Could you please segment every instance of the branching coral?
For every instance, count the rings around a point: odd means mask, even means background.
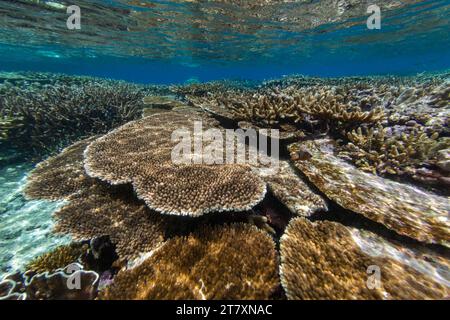
[[[87,252],[88,247],[80,243],[70,243],[72,244],[60,246],[49,252],[37,257],[27,264],[28,265],[24,268],[28,271],[32,271],[35,273],[54,272],[58,269],[63,268],[68,265],[72,263],[79,262],[80,257]]]
[[[269,299],[279,285],[277,266],[277,257],[274,240],[265,233],[247,224],[232,224],[227,226],[205,227],[189,236],[172,238],[134,269],[121,271],[116,277],[113,284],[100,294],[100,299],[253,299]]]
[[[163,237],[163,224],[164,218],[153,212],[135,198],[131,191],[126,188],[116,188],[103,184],[95,179],[89,177],[85,174],[83,166],[83,153],[86,146],[94,138],[90,138],[76,143],[64,150],[58,155],[50,158],[40,164],[31,173],[25,189],[26,195],[34,199],[65,199],[70,201],[55,213],[56,223],[55,231],[66,234],[70,234],[73,238],[80,240],[86,240],[108,235],[115,244],[119,257],[124,260],[136,258],[141,254],[150,251],[161,244]]]
[[[252,174],[248,166],[231,164],[217,165],[195,164],[174,164],[171,157],[173,148],[176,144],[171,139],[173,130],[184,128],[188,130],[194,127],[194,121],[203,121],[204,129],[210,128],[216,123],[203,115],[190,110],[166,112],[129,123],[92,142],[85,151],[85,169],[90,176],[102,179],[112,184],[132,183],[139,198],[143,199],[150,208],[162,213],[177,215],[198,216],[209,212],[226,211],[242,211],[250,209],[265,197],[266,185],[256,176]]]
[[[408,265],[389,257],[372,257],[357,246],[349,229],[340,224],[326,221],[320,221],[312,223],[303,218],[295,218],[290,223],[281,239],[281,281],[289,299],[441,299],[447,296],[449,290],[445,285],[414,269]],[[375,279],[376,274],[368,273],[369,268],[379,268],[381,273],[379,279]],[[370,281],[373,277],[374,281]]]
[[[378,127],[364,128],[359,128],[346,133],[349,143],[345,144],[341,149],[340,155],[344,157],[349,158],[359,167],[365,171],[371,172],[375,174],[391,174],[402,175],[404,174],[413,176],[416,172],[415,170],[427,163],[430,164],[435,161],[439,151],[450,148],[450,141],[448,138],[438,139],[439,134],[435,133],[431,135],[426,134],[422,127],[416,128],[412,128],[409,132],[393,133],[389,133],[390,130],[379,125]]]
[[[9,145],[33,156],[45,154],[81,137],[105,132],[126,122],[140,117],[144,106],[142,100],[149,90],[145,88],[120,82],[104,81],[92,79],[78,83],[67,79],[67,84],[62,79],[51,85],[41,85],[37,87],[3,86],[0,90],[0,133],[3,138],[0,139],[0,145],[7,141]]]
[[[92,137],[87,139],[79,141],[66,148],[58,155],[51,157],[37,165],[35,169],[30,172],[24,191],[25,196],[30,199],[40,199],[59,200],[64,199],[75,193],[87,188],[95,183],[95,180],[87,176],[84,171],[82,154],[89,143],[93,141],[96,137]]]
[[[244,92],[227,92],[201,98],[195,97],[190,100],[193,104],[215,113],[232,118],[237,121],[247,121],[259,126],[279,128],[284,132],[284,126],[291,125],[299,129],[306,128],[310,130],[321,126],[331,130],[339,131],[341,127],[347,128],[363,123],[374,123],[383,119],[384,113],[378,101],[373,101],[372,97],[359,96],[359,91],[353,88],[337,87],[316,84],[303,87],[289,87],[282,89],[276,87]],[[362,109],[369,109],[367,112]]]
[[[296,150],[302,149],[310,154],[309,159],[299,159],[294,162],[297,168],[303,172],[313,184],[329,198],[345,208],[351,210],[379,223],[396,232],[427,243],[438,243],[449,246],[450,232],[448,221],[448,212],[450,212],[450,204],[448,198],[424,191],[408,184],[396,182],[363,172],[334,154],[335,147],[331,139],[319,139],[298,144],[293,144],[288,147],[294,155]]]

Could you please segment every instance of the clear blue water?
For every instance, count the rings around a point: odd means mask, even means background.
[[[7,86],[11,83],[1,81],[15,74],[9,72],[24,71],[48,72],[118,79],[139,83],[169,84],[227,79],[262,80],[295,74],[323,77],[337,77],[361,75],[410,75],[432,72],[448,72],[450,68],[450,0],[237,0],[176,0],[172,1],[118,0],[0,0],[0,84]],[[55,247],[70,242],[69,237],[53,234],[52,214],[63,202],[29,201],[23,197],[23,188],[29,173],[35,163],[26,159],[18,163],[2,161],[10,156],[0,154],[0,275],[23,269],[30,260]],[[67,5],[75,4],[81,7],[81,30],[67,30]],[[366,23],[368,18],[367,7],[375,2],[381,9],[381,30],[368,30]],[[3,126],[8,129],[10,117],[8,113],[0,124],[0,140]],[[4,147],[8,153],[11,144],[8,135],[0,149]],[[447,95],[448,78],[439,89]],[[27,89],[20,87],[19,93],[28,94]],[[25,88],[30,82],[23,81]]]
[[[180,83],[192,78],[202,81],[227,78],[263,79],[296,73],[318,76],[331,76],[385,74],[408,74],[448,69],[450,65],[450,1],[443,0],[425,1],[377,1],[381,8],[381,30],[369,30],[366,26],[368,1],[290,1],[283,3],[273,1],[75,1],[81,8],[81,30],[67,30],[66,23],[65,1],[55,1],[63,6],[45,5],[45,1],[0,1],[0,71],[44,71],[101,76],[145,83]]]

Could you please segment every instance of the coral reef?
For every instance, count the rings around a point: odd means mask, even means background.
[[[448,296],[449,287],[433,279],[430,274],[423,274],[400,260],[395,260],[387,250],[386,256],[372,257],[357,246],[349,229],[340,224],[326,221],[312,223],[303,218],[295,218],[291,222],[281,240],[281,267],[280,272],[282,284],[289,299],[442,299]],[[368,272],[369,268],[375,266],[379,269],[381,278],[376,280],[372,284],[370,281],[372,274]]]
[[[29,156],[40,157],[83,137],[105,132],[126,122],[140,117],[144,106],[142,98],[152,92],[150,88],[118,82],[90,78],[77,81],[72,81],[62,77],[49,80],[50,84],[29,85],[17,83],[12,84],[8,82],[0,85],[0,145],[9,144]]]
[[[238,121],[246,121],[262,127],[270,126],[285,131],[285,126],[289,125],[301,129],[309,129],[320,126],[326,126],[330,129],[337,129],[363,123],[374,123],[383,119],[384,113],[381,107],[371,107],[370,111],[361,110],[369,103],[358,100],[350,89],[323,85],[310,85],[312,86],[297,88],[289,87],[285,89],[273,88],[267,88],[245,93],[227,91],[216,96],[212,95],[205,98],[191,98],[190,102],[211,112]]]
[[[158,247],[164,239],[165,221],[163,217],[147,208],[144,204],[137,200],[129,190],[113,190],[112,188],[96,184],[84,191],[69,198],[69,203],[54,213],[56,224],[54,231],[58,233],[69,234],[76,240],[86,240],[107,235],[115,245],[115,249],[120,259],[125,260],[131,260]]]
[[[232,224],[227,226],[205,227],[189,236],[172,238],[139,265],[132,269],[120,271],[116,277],[113,284],[100,294],[100,299],[241,299],[269,299],[279,285],[277,266],[278,258],[275,249],[275,243],[268,235],[252,226],[241,224]]]
[[[42,273],[46,272],[51,273],[68,265],[72,263],[79,262],[80,257],[87,252],[88,246],[84,245],[80,243],[71,243],[71,244],[59,246],[49,252],[37,257],[28,263],[25,268],[27,271],[31,271],[35,273]]]
[[[97,137],[92,137],[77,142],[61,151],[58,155],[51,157],[44,161],[39,163],[29,174],[27,183],[24,189],[25,196],[29,199],[36,199],[59,200],[65,199],[71,195],[87,188],[94,184],[95,180],[86,175],[84,171],[82,154],[89,143],[93,141]]]
[[[390,229],[398,233],[429,243],[438,243],[448,246],[450,237],[448,221],[448,214],[450,210],[450,203],[447,197],[440,196],[419,189],[410,185],[396,182],[363,172],[345,161],[334,155],[335,146],[330,139],[318,139],[313,141],[306,141],[302,143],[290,145],[289,150],[294,153],[299,149],[305,149],[312,156],[306,160],[296,160],[295,164],[308,178],[315,185],[328,197],[343,207],[363,215],[372,220],[383,224]]]
[[[396,133],[392,128],[383,128],[380,124],[378,127],[360,128],[347,132],[348,143],[343,145],[340,149],[339,155],[344,158],[348,159],[364,171],[371,172],[375,174],[386,175],[408,176],[421,182],[438,185],[450,185],[450,180],[445,170],[440,170],[439,165],[443,166],[443,162],[438,162],[438,157],[442,157],[443,153],[450,148],[450,138],[446,137],[438,139],[440,135],[436,132],[430,135],[425,132],[423,127],[414,127],[408,131],[404,130]],[[436,167],[432,171],[426,167]]]
[[[302,216],[309,216],[318,211],[327,211],[327,205],[324,199],[310,188],[294,170],[290,165],[288,161],[280,160],[277,168],[252,167],[253,172],[259,175],[263,181],[267,183],[268,189],[272,194],[274,196],[294,214]]]
[[[82,265],[76,263],[72,263],[62,268],[57,269],[53,272],[46,272],[33,275],[17,273],[7,276],[0,284],[0,288],[5,287],[9,287],[9,291],[6,295],[0,291],[0,300],[92,300],[96,298],[99,281],[99,276],[96,272],[88,270],[84,270]]]
[[[53,230],[58,233],[71,235],[75,240],[87,240],[107,235],[116,246],[116,250],[120,258],[126,260],[136,258],[160,245],[163,239],[163,224],[164,218],[153,212],[135,198],[131,191],[126,188],[116,188],[106,185],[86,175],[83,166],[83,153],[87,144],[94,139],[90,138],[78,142],[66,148],[59,154],[46,160],[37,166],[30,174],[25,190],[26,195],[36,199],[64,199],[69,201],[54,213],[56,224]]]
[[[258,177],[253,175],[248,167],[244,165],[226,164],[222,165],[188,164],[174,165],[171,158],[171,152],[176,144],[171,139],[173,130],[184,128],[194,128],[194,122],[202,120],[204,130],[212,127],[217,123],[192,110],[161,113],[129,123],[92,142],[85,151],[85,170],[92,177],[99,178],[111,184],[132,183],[138,197],[144,200],[148,207],[159,212],[174,215],[181,215],[198,216],[209,212],[230,211],[242,211],[250,209],[263,199],[266,191],[266,186]],[[127,153],[127,157],[122,156]]]

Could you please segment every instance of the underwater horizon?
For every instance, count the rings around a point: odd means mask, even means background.
[[[450,0],[158,0],[154,1],[136,0],[0,0],[0,300],[448,300],[450,296]],[[252,313],[266,314],[266,308]]]

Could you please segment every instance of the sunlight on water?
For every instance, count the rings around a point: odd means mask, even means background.
[[[426,1],[376,1],[382,11],[381,30],[368,30],[366,26],[368,1],[342,0],[302,1],[75,1],[82,11],[81,30],[68,30],[66,26],[68,4],[63,1],[1,1],[0,47],[1,67],[11,69],[24,63],[37,70],[42,63],[53,69],[67,69],[71,72],[88,68],[89,63],[98,63],[106,69],[105,58],[115,61],[115,70],[102,70],[119,78],[126,68],[139,73],[140,65],[151,66],[149,74],[135,76],[141,81],[149,80],[157,82],[151,71],[158,71],[163,62],[174,64],[173,72],[200,74],[203,81],[214,77],[201,69],[204,64],[210,66],[212,72],[244,76],[248,73],[250,77],[277,76],[295,71],[301,73],[324,75],[379,73],[409,73],[437,69],[450,66],[449,59],[438,59],[450,53],[448,41],[449,33],[450,2],[446,0]],[[239,66],[241,72],[235,70]]]

